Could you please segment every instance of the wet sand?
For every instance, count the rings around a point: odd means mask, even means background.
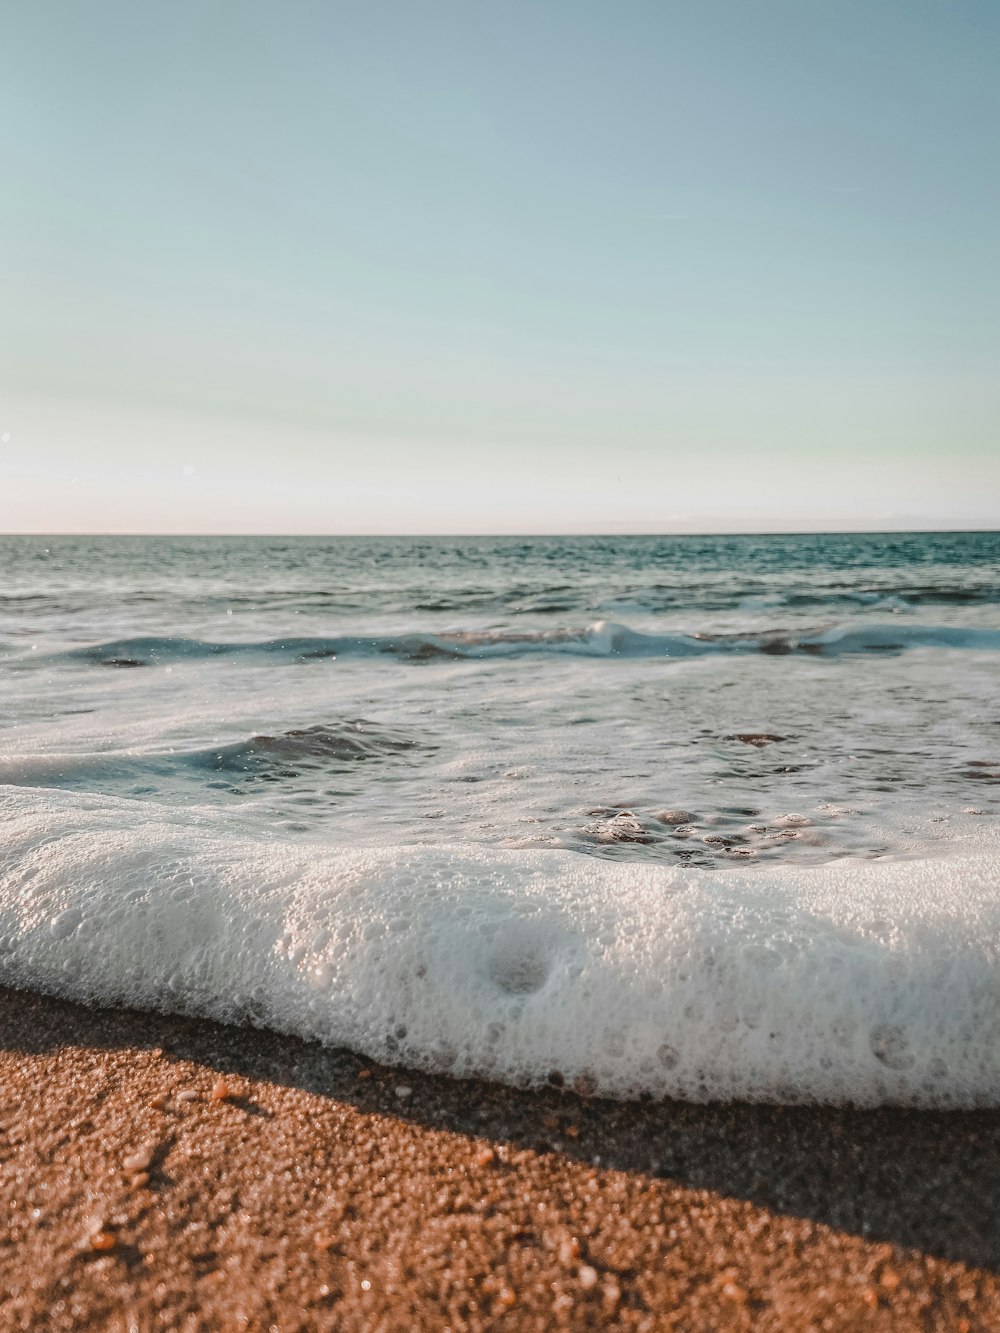
[[[1000,1116],[989,1114],[590,1102],[555,1089],[531,1094],[378,1068],[363,1059],[266,1033],[126,1011],[95,1011],[0,989],[0,1329],[276,1330],[675,1329],[997,1330],[1000,1323]]]

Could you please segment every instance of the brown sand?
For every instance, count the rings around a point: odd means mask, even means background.
[[[557,1090],[528,1094],[375,1068],[360,1058],[264,1033],[121,1011],[93,1011],[0,989],[0,1325],[3,1329],[420,1330],[597,1328],[662,1329],[997,1330],[1000,1326],[1000,1120],[993,1115],[586,1102]]]

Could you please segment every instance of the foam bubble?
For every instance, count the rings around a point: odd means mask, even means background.
[[[1000,1104],[1000,904],[996,856],[987,852],[896,863],[837,862],[823,867],[696,873],[680,868],[603,861],[558,851],[505,851],[478,847],[304,848],[276,839],[215,832],[159,807],[63,792],[7,789],[0,796],[6,836],[0,859],[0,977],[8,983],[88,1002],[164,1009],[234,1022],[247,1020],[405,1065],[532,1086],[552,1077],[606,1094],[969,1107]]]

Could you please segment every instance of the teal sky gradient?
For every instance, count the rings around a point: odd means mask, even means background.
[[[1000,525],[1000,171],[1000,7],[987,0],[700,0],[395,2],[37,0],[4,6],[0,130],[0,433],[0,529],[46,531],[557,531]]]

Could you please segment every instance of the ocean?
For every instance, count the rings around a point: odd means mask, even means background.
[[[529,1085],[550,1081],[601,1094],[959,1106],[1000,1103],[1000,533],[777,536],[362,538],[0,537],[0,981],[89,1002],[162,1009],[266,1026],[406,1065]]]

